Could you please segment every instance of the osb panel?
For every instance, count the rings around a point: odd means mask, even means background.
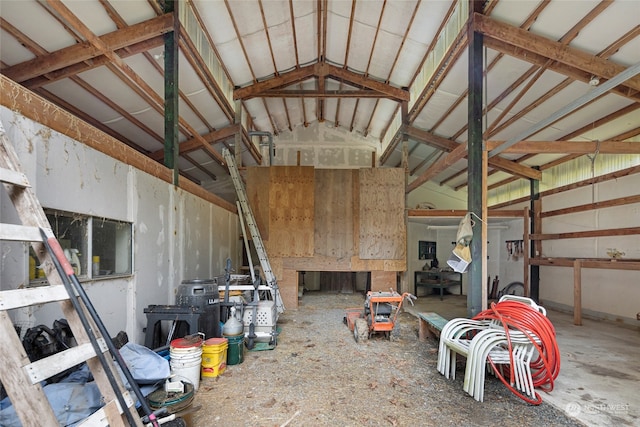
[[[399,168],[372,168],[359,170],[359,256],[363,259],[378,259],[397,260],[405,258],[406,250],[405,199],[404,180],[405,182],[404,170]]]
[[[354,254],[353,201],[353,170],[339,170],[317,169],[315,173],[315,221],[314,246],[316,255],[340,258],[349,258]]]
[[[273,166],[270,173],[269,208],[269,240],[270,256],[285,256],[296,257],[313,256],[314,246],[314,187],[314,167],[282,166]]]
[[[391,289],[396,289],[397,285],[397,272],[371,271],[371,291],[382,291],[387,292]]]
[[[245,177],[247,197],[256,221],[261,236],[264,242],[269,241],[269,184],[270,168],[266,167],[248,167],[245,172]]]

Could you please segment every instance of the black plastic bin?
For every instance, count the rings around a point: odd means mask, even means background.
[[[205,334],[205,339],[216,337],[221,337],[220,318],[220,303],[217,279],[191,279],[187,280],[183,280],[177,290],[176,299],[176,305],[196,307],[204,311],[204,315],[201,315],[199,321],[199,330]]]

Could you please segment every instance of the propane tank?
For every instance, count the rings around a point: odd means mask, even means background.
[[[229,319],[225,323],[223,327],[223,335],[234,336],[242,334],[244,330],[244,326],[241,322],[237,320],[235,315],[236,309],[233,305],[230,309],[230,314],[231,312]]]

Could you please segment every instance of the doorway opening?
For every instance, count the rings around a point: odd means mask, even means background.
[[[345,272],[323,271],[299,271],[298,283],[304,292],[312,292],[337,293],[347,294],[360,293],[365,294],[371,287],[371,276],[370,272]]]

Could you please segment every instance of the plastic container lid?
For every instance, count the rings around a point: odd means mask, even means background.
[[[170,342],[170,346],[174,348],[183,348],[200,347],[202,344],[202,337],[193,335],[173,340]]]

